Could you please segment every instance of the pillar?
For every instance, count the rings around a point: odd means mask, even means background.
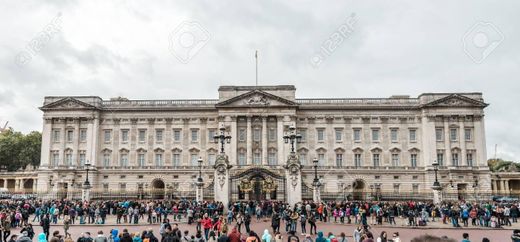
[[[247,156],[246,164],[250,165],[251,163],[252,165],[252,128],[251,121],[252,123],[252,118],[253,117],[249,116],[247,118],[247,122],[246,141],[246,158]]]
[[[320,191],[319,186],[318,186],[314,184],[313,185],[313,201],[316,203],[320,203],[321,201]]]
[[[267,144],[268,140],[267,133],[267,117],[265,116],[263,117],[262,118],[262,138],[261,136],[262,142],[262,164],[264,165],[268,165],[268,157]]]
[[[196,201],[198,202],[202,202],[203,200],[203,183],[197,183],[196,186]]]
[[[449,118],[448,116],[444,116],[443,120],[444,122],[444,139],[445,155],[444,160],[443,162],[445,166],[453,166],[451,154],[450,137]]]
[[[229,203],[229,170],[232,166],[229,165],[228,157],[224,154],[219,154],[216,159],[215,166],[214,165],[215,170],[214,177],[214,200],[222,202],[224,207],[224,210],[227,211]]]
[[[509,186],[509,180],[504,180],[504,183],[505,193],[508,194],[510,193]]]
[[[464,116],[460,116],[459,118],[458,116],[459,122],[459,135],[458,140],[460,145],[461,151],[459,159],[459,165],[464,166],[468,166],[466,146],[465,133],[464,120]],[[472,158],[475,160],[477,158],[476,157]],[[474,162],[475,164],[476,162],[474,160]]]

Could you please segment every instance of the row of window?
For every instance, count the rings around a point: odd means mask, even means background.
[[[371,139],[373,142],[377,142],[381,141],[381,130],[378,128],[371,128]],[[362,142],[362,128],[354,128],[352,134],[352,138],[354,142]],[[318,142],[324,142],[326,139],[326,133],[324,128],[317,128],[316,131],[316,138]],[[334,137],[336,142],[339,142],[343,141],[344,137],[343,129],[336,128],[334,131]],[[408,129],[408,138],[410,142],[417,142],[417,129]],[[399,129],[393,128],[389,130],[391,134],[390,136],[392,142],[397,142],[399,139]],[[298,131],[302,138],[302,142],[306,142],[307,138],[307,130],[303,129]]]
[[[452,141],[458,141],[459,139],[459,129],[457,128],[450,128],[449,131],[449,140]],[[444,130],[444,128],[436,128],[435,132],[436,136],[436,141],[444,141],[445,137]],[[464,140],[467,141],[472,141],[473,139],[473,129],[471,128],[465,128],[464,131]]]
[[[460,158],[460,154],[456,152],[455,152],[451,154],[451,165],[454,166],[461,166],[463,163]],[[466,155],[466,161],[465,165],[470,166],[474,166],[474,153],[472,152],[468,152]],[[437,161],[440,166],[445,166],[445,157],[444,152],[437,152]]]
[[[106,144],[112,142],[113,136],[113,130],[105,129],[107,130],[103,130],[103,140]],[[121,129],[120,132],[120,142],[125,143],[129,141],[129,129]],[[164,142],[164,129],[155,129],[155,142]],[[177,142],[181,142],[182,138],[182,130],[178,129],[174,129],[172,133],[172,137],[173,141]],[[190,142],[199,142],[199,129],[190,129]],[[61,142],[61,130],[55,128],[52,132],[52,142]],[[146,142],[147,134],[147,129],[139,129],[137,138],[139,142]],[[79,142],[87,142],[87,129],[79,129]],[[74,130],[66,130],[66,137],[65,135],[66,142],[74,142]],[[213,141],[216,130],[210,128],[207,132],[208,137],[208,141]]]

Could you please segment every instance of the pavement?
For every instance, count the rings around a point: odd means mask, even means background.
[[[445,235],[458,241],[462,239],[462,233],[466,232],[470,234],[471,241],[481,241],[483,237],[487,237],[492,241],[497,241],[502,242],[511,241],[510,237],[513,229],[520,229],[520,223],[515,223],[511,226],[499,229],[474,226],[455,228],[448,224],[444,224],[438,221],[429,223],[428,226],[412,227],[405,225],[406,219],[396,218],[396,225],[390,225],[386,224],[380,225],[373,225],[371,229],[372,233],[377,237],[382,231],[386,231],[390,235],[395,232],[399,232],[402,241],[409,241],[413,238],[420,235],[429,234],[439,236]],[[160,237],[159,232],[160,224],[147,224],[146,220],[141,220],[139,224],[115,224],[116,220],[115,216],[108,216],[105,224],[89,224],[81,225],[77,223],[71,224],[69,232],[74,240],[76,241],[80,234],[89,231],[94,237],[100,229],[107,235],[111,229],[116,228],[120,231],[125,228],[131,233],[140,232],[152,228],[156,236]],[[353,232],[358,225],[354,224],[345,224],[330,222],[325,223],[317,221],[318,231],[322,231],[326,234],[331,232],[338,236],[342,231],[351,239]],[[261,236],[266,228],[270,228],[270,220],[263,220],[257,221],[254,217],[251,224],[251,229]],[[188,225],[184,219],[180,221],[169,221],[172,223],[179,223],[181,230],[189,230],[191,234],[196,232],[195,224]],[[55,225],[51,224],[51,232],[57,230],[63,235],[63,229],[62,220]],[[36,234],[42,231],[38,222],[33,222]],[[298,236],[303,239],[300,226],[298,225]],[[284,230],[284,223],[282,223],[281,230],[283,235],[286,237]],[[15,229],[13,234],[17,233],[20,229]],[[242,233],[246,230],[242,226]],[[307,230],[311,226],[307,226]]]

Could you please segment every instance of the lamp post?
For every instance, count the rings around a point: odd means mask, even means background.
[[[85,202],[90,200],[90,193],[91,185],[89,181],[89,172],[91,164],[89,160],[86,160],[85,163],[86,176],[85,181],[83,184],[82,196],[82,200]]]
[[[231,140],[231,136],[228,134],[227,136],[225,133],[226,130],[224,126],[220,126],[222,127],[218,130],[220,130],[220,134],[214,135],[214,142],[216,143],[220,143],[221,147],[220,148],[220,153],[223,154],[224,152],[224,145],[225,143],[229,144]]]
[[[319,160],[316,158],[313,159],[314,172],[315,174],[313,182],[313,199],[315,203],[319,203],[321,200],[320,195],[320,191],[319,189],[321,185],[320,181],[317,174],[317,169]]]
[[[473,184],[472,186],[474,191],[475,202],[476,201],[478,204],[478,191],[477,191],[479,188],[478,178],[476,176]]]
[[[204,184],[202,176],[202,169],[203,159],[200,157],[198,160],[199,173],[195,184],[197,188],[196,193],[196,201],[198,202],[202,202],[203,200],[203,186]]]
[[[435,159],[432,164],[433,168],[434,168],[435,180],[432,187],[433,191],[433,200],[434,204],[438,204],[440,203],[442,199],[441,195],[442,187],[439,182],[438,179],[438,168],[439,164]]]
[[[301,142],[302,137],[301,135],[296,133],[296,129],[294,126],[290,126],[289,129],[288,133],[285,133],[287,134],[283,136],[284,141],[286,144],[289,143],[291,144],[291,153],[294,154],[295,152],[295,142]]]
[[[342,201],[345,201],[345,184],[344,182],[340,182],[339,185],[341,189],[342,195]]]

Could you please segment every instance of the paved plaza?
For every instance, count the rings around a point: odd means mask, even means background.
[[[510,240],[513,229],[520,229],[520,223],[516,223],[511,227],[507,227],[503,229],[494,229],[478,227],[473,226],[460,228],[454,228],[448,225],[437,222],[432,222],[424,227],[411,227],[404,225],[403,219],[396,219],[397,226],[380,225],[372,226],[371,232],[375,235],[375,239],[382,231],[386,231],[390,235],[394,232],[399,232],[402,241],[409,241],[413,238],[420,235],[427,234],[441,236],[445,235],[458,241],[462,239],[462,233],[466,232],[470,234],[471,241],[481,241],[484,236],[494,241],[504,242]],[[148,229],[153,229],[155,235],[160,239],[159,229],[161,224],[147,224],[145,220],[140,221],[139,225],[129,224],[115,224],[115,216],[108,216],[106,225],[99,225],[95,224],[89,225],[71,225],[69,232],[74,240],[77,240],[81,233],[90,232],[92,237],[96,237],[97,231],[102,230],[106,236],[111,229],[115,228],[121,231],[126,228],[130,233],[141,232]],[[351,224],[329,223],[317,222],[318,231],[322,231],[326,234],[331,232],[338,236],[342,231],[346,234],[349,241],[352,241],[352,235],[357,225]],[[266,227],[270,229],[270,220],[262,220],[256,223],[256,218],[252,218],[251,229],[261,236]],[[189,225],[184,220],[179,223],[181,231],[190,230],[190,235],[196,232],[195,224]],[[51,225],[51,233],[57,229],[63,235],[63,227],[60,220],[57,225]],[[43,231],[37,222],[33,222],[36,236]],[[280,228],[285,239],[287,236],[284,230],[284,223]],[[302,239],[300,227],[298,225],[298,236]],[[242,225],[242,233],[245,233],[245,229]],[[13,231],[17,233],[19,229]],[[174,220],[170,223],[176,223]]]

